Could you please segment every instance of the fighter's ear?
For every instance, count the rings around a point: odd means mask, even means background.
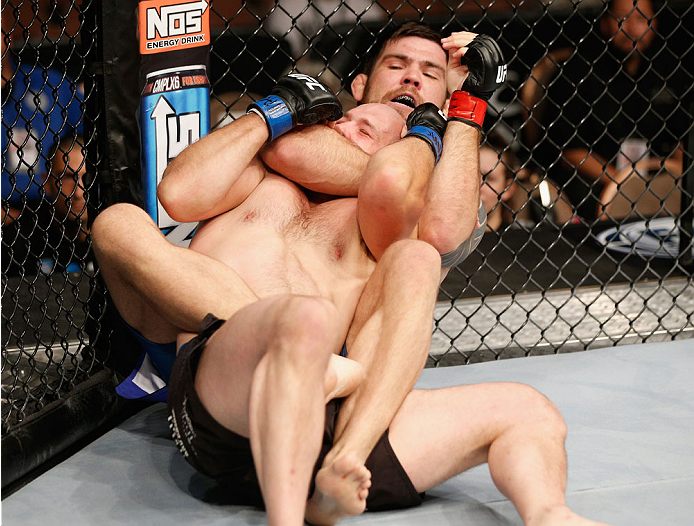
[[[351,84],[352,94],[354,98],[357,102],[362,102],[368,77],[365,73],[359,73],[354,79]]]

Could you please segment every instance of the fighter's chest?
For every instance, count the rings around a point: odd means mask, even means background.
[[[272,180],[264,183],[235,212],[235,220],[240,230],[272,231],[280,239],[290,245],[306,245],[320,249],[336,248],[338,260],[351,245],[358,245],[359,235],[356,217],[356,199],[348,198],[335,199],[318,204],[309,201],[305,194],[295,185],[282,180]]]

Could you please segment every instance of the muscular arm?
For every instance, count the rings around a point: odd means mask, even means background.
[[[261,151],[262,160],[273,170],[291,180],[313,191],[331,195],[356,196],[360,180],[367,166],[369,155],[353,144],[332,128],[324,125],[302,126],[274,141]]]
[[[258,115],[246,115],[229,125],[207,136],[184,149],[169,165],[158,188],[158,196],[162,204],[172,218],[180,222],[198,221],[213,217],[239,205],[261,181],[265,173],[265,169],[256,155],[268,138],[267,126]]]
[[[439,162],[434,170],[419,224],[418,237],[434,246],[441,255],[455,250],[464,241],[469,238],[475,228],[478,216],[480,179],[479,164],[479,147],[480,133],[476,128],[460,122],[449,122],[443,141],[443,153]]]

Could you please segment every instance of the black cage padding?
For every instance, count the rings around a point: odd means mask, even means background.
[[[103,80],[103,117],[106,139],[106,161],[100,170],[99,188],[103,194],[103,204],[107,206],[116,202],[129,202],[142,205],[142,185],[141,180],[139,131],[136,118],[139,102],[138,84],[140,65],[140,58],[136,33],[137,21],[137,0],[102,0],[99,29],[101,36],[102,63],[94,66],[95,71]]]
[[[55,457],[81,439],[117,417],[124,412],[127,404],[124,400],[118,398],[115,392],[116,377],[111,371],[103,370],[81,383],[63,399],[54,401],[45,407],[41,412],[35,413],[3,434],[1,443],[2,481],[3,492],[23,477],[46,462]]]

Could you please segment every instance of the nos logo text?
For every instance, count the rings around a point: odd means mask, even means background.
[[[146,9],[146,36],[147,40],[152,40],[156,38],[167,38],[173,36],[179,36],[189,34],[200,33],[203,29],[202,15],[207,10],[207,2],[204,0],[199,1],[165,6],[158,7],[150,7]]]

